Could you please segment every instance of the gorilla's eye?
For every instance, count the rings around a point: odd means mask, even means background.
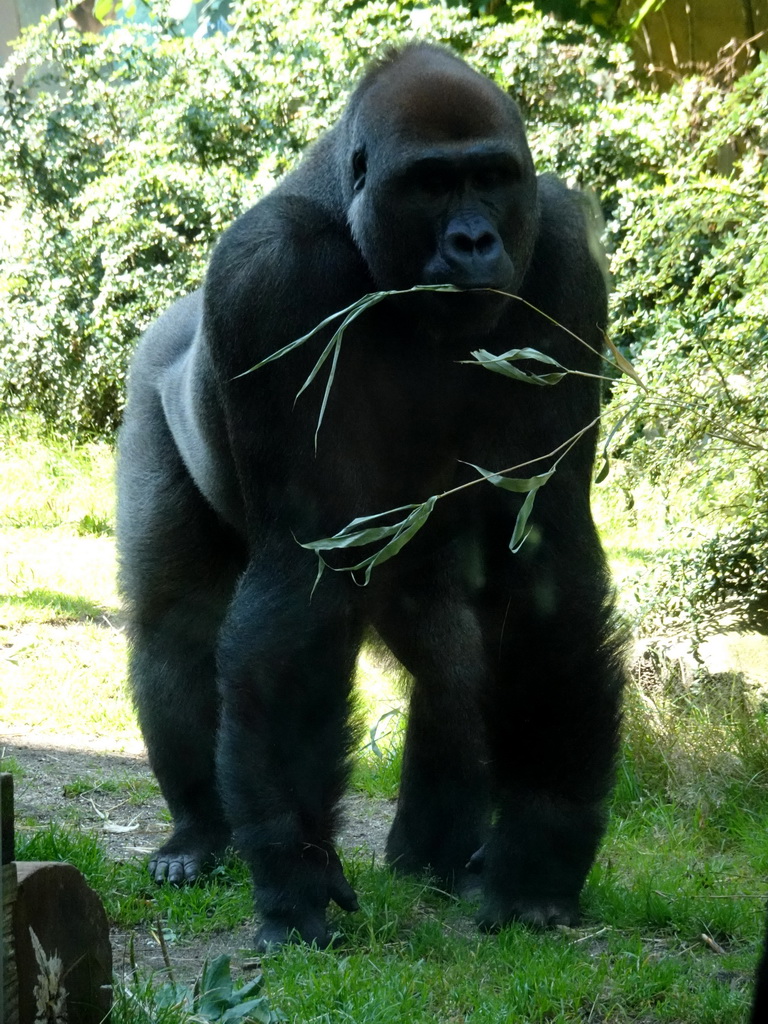
[[[419,189],[428,195],[437,196],[450,192],[455,183],[453,178],[448,170],[437,166],[421,169],[416,177],[416,183]]]
[[[472,173],[472,185],[479,190],[488,191],[507,186],[515,182],[520,176],[519,168],[511,164],[475,168]]]
[[[367,168],[367,161],[365,151],[360,149],[355,151],[352,158],[352,166],[354,182],[354,191],[360,191],[364,188]]]

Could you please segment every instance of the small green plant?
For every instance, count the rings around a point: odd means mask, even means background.
[[[88,778],[80,778],[66,784],[63,788],[63,795],[67,798],[73,798],[97,792],[108,793],[114,793],[118,791],[119,787],[118,783],[114,780],[108,779],[101,780]]]
[[[90,884],[97,888],[102,888],[111,874],[112,867],[108,864],[103,846],[91,833],[81,834],[54,824],[50,824],[29,834],[21,833],[17,838],[16,856],[18,860],[55,861],[63,861],[74,864],[81,870]]]
[[[25,771],[18,759],[12,756],[0,756],[0,772],[13,774],[15,779],[19,780],[24,779]]]
[[[170,981],[163,984],[154,991],[154,1003],[160,1011],[174,1009],[183,1011],[198,1021],[210,1024],[275,1024],[285,1019],[270,1008],[268,996],[259,993],[264,983],[264,976],[260,974],[251,980],[236,986],[231,976],[231,957],[222,954],[211,962],[204,965],[201,974],[192,987]]]
[[[79,521],[77,525],[77,531],[80,536],[94,535],[95,536],[107,536],[113,533],[111,518],[97,513],[86,513]]]

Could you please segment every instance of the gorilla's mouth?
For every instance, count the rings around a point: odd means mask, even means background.
[[[411,308],[411,313],[427,323],[432,332],[447,333],[453,335],[464,335],[468,333],[483,334],[494,328],[510,298],[510,294],[492,287],[482,288],[475,287],[448,292],[425,290],[409,297],[414,304]]]

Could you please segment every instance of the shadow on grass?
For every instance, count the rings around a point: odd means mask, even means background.
[[[21,593],[9,594],[0,594],[0,601],[18,607],[32,607],[49,611],[55,619],[75,621],[91,620],[100,625],[115,627],[121,614],[119,609],[105,607],[79,595],[71,595],[43,588],[31,588]]]

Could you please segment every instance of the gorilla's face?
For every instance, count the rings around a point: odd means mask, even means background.
[[[492,289],[513,293],[519,290],[530,260],[537,229],[536,178],[520,117],[513,103],[497,88],[461,64],[447,60],[427,76],[424,67],[401,68],[398,80],[385,77],[374,83],[358,109],[352,134],[354,145],[347,164],[353,191],[348,213],[351,231],[379,289],[401,289],[419,285],[449,284],[461,289]],[[496,324],[506,300],[488,292],[475,291],[462,296],[435,294],[418,297],[418,314],[436,319],[438,328],[453,333],[486,332]]]

